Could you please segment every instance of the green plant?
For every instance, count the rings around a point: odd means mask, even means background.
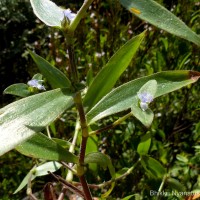
[[[85,1],[78,13],[76,15],[69,10],[65,10],[57,6],[52,2],[48,0],[31,0],[32,7],[37,17],[47,25],[58,28],[62,31],[65,38],[69,60],[69,71],[68,77],[58,69],[54,67],[43,58],[33,52],[29,52],[42,74],[36,74],[28,84],[17,84],[9,86],[4,92],[7,94],[13,94],[24,98],[6,106],[0,110],[0,117],[1,143],[0,154],[2,155],[11,150],[15,149],[24,155],[43,160],[41,161],[29,172],[15,192],[17,192],[27,185],[27,193],[32,199],[36,199],[31,188],[31,182],[34,178],[50,173],[54,179],[61,183],[63,186],[58,197],[63,200],[66,187],[71,191],[86,199],[93,199],[89,187],[100,188],[111,185],[107,192],[101,195],[101,199],[108,198],[114,187],[116,182],[126,176],[133,172],[138,165],[144,169],[149,177],[149,181],[156,180],[155,188],[158,192],[155,194],[160,194],[166,184],[179,191],[184,190],[184,186],[179,182],[173,178],[164,166],[150,155],[150,146],[155,142],[155,138],[149,132],[136,138],[136,143],[134,148],[136,161],[128,168],[123,169],[116,173],[110,158],[101,152],[97,152],[97,145],[95,145],[96,135],[116,127],[132,116],[136,118],[148,129],[151,125],[154,117],[154,113],[149,107],[151,102],[156,98],[181,88],[197,81],[200,75],[200,73],[195,71],[182,70],[166,71],[153,74],[132,80],[113,89],[120,76],[127,68],[133,57],[140,46],[145,36],[144,32],[132,38],[116,52],[94,78],[91,76],[92,70],[88,72],[86,85],[82,82],[77,68],[74,51],[74,34],[76,29],[87,9],[91,5],[92,0]],[[121,0],[122,5],[137,16],[169,32],[192,42],[198,45],[200,44],[200,38],[181,21],[171,13],[158,4],[153,1]],[[54,122],[67,110],[77,111],[77,118],[73,124],[75,129],[72,143],[56,138],[52,138],[50,132],[56,132]],[[85,177],[87,173],[86,168],[93,169],[98,172],[97,166],[101,166],[104,169],[108,168],[110,180],[104,183],[97,185],[88,185]],[[112,123],[101,128],[96,128],[103,118],[110,116],[119,112],[124,112],[122,116],[114,121],[112,118]],[[55,198],[56,194],[51,184],[44,187],[44,199]],[[62,167],[67,168],[67,178],[65,179],[58,175],[52,173]],[[45,91],[45,79],[53,90],[40,92],[41,89]],[[75,151],[76,142],[80,141],[80,149]],[[80,183],[74,181],[73,177],[75,174],[79,179]],[[47,136],[40,131],[46,129]],[[135,194],[123,198],[128,200]],[[148,192],[144,190],[143,193],[144,198]],[[84,190],[78,189],[80,184]],[[183,157],[179,156],[179,158],[185,161]],[[45,162],[49,160],[52,162]]]

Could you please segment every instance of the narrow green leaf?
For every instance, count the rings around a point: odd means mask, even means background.
[[[45,159],[45,160],[64,161],[74,163],[78,162],[78,158],[74,155],[66,150],[61,146],[48,137],[41,133],[37,133],[32,136],[32,137],[28,139],[24,142],[16,147],[16,150],[20,152],[22,154],[30,157],[37,158]]]
[[[33,52],[29,51],[30,54],[34,61],[37,65],[39,69],[43,75],[47,80],[52,87],[53,88],[70,88],[71,84],[71,83],[67,77],[66,78],[65,74],[58,69],[53,66],[43,58]]]
[[[29,181],[29,180],[33,178],[34,179],[35,178],[32,171],[33,169],[34,171],[34,167],[24,178],[19,186],[15,191],[14,194],[15,194],[20,191],[26,186]]]
[[[142,156],[141,159],[141,163],[144,168],[149,175],[155,178],[160,178],[161,180],[166,173],[166,170],[158,161],[151,157],[147,156]]]
[[[88,138],[86,150],[86,154],[93,152],[99,151],[98,150],[98,137],[96,135],[92,135],[94,136],[91,136]]]
[[[99,165],[104,168],[108,168],[112,178],[114,179],[115,177],[115,170],[109,157],[106,155],[102,153],[98,152],[93,152],[95,153],[90,153],[86,155],[85,160],[85,164],[93,163],[97,163]],[[111,185],[111,187],[106,193],[102,194],[102,198],[106,198],[112,191],[115,185],[115,183],[114,181]]]
[[[185,39],[194,43],[197,45],[200,45],[200,37],[188,27],[188,26],[172,13],[162,6],[156,2],[152,0],[120,0],[121,4],[127,9],[135,15],[141,19],[146,21],[170,33]]]
[[[8,105],[1,109],[0,110],[0,156],[7,152],[11,150],[24,141],[30,137],[35,133],[39,132],[52,122],[59,116],[68,108],[73,105],[73,99],[72,94],[65,89],[57,89],[45,92],[24,98]]]
[[[186,164],[188,164],[188,160],[189,161],[187,157],[186,156],[186,155],[177,154],[176,156],[177,160],[178,160]]]
[[[93,72],[92,68],[90,68],[87,73],[86,78],[86,80],[87,86],[91,86],[89,85],[91,84],[94,77],[93,76]]]
[[[48,26],[57,27],[61,28],[61,22],[64,18],[64,9],[61,8],[56,5],[56,4],[49,0],[30,0],[31,4],[32,7],[35,15],[43,22]]]
[[[86,152],[86,154],[93,152],[97,152],[98,150],[98,137],[95,135],[91,136],[90,136],[87,141]],[[98,173],[98,168],[96,163],[90,163],[89,165],[89,169],[92,170],[93,173]]]
[[[116,178],[117,178],[126,173],[128,173],[126,172],[130,169],[126,167],[124,168],[123,168],[120,170],[116,172],[115,177]]]
[[[181,62],[180,63],[179,65],[178,63],[178,68],[179,70],[183,68],[183,66],[191,59],[189,58],[192,54],[192,52],[189,52],[188,54],[188,52],[184,55],[181,56],[183,57]]]
[[[52,173],[58,170],[62,165],[60,163],[53,161],[49,162],[48,162],[41,165],[37,167],[32,168],[29,172],[24,178],[19,186],[14,193],[15,194],[24,188],[28,183],[28,182],[33,180],[37,177],[47,175],[49,170],[51,173],[52,171]]]
[[[65,149],[69,149],[70,145],[72,145],[70,142],[62,139],[56,138],[52,138],[53,141],[57,143],[57,144],[61,146]]]
[[[101,195],[101,199],[102,198],[104,199],[108,197],[114,188],[115,184],[115,182],[113,182],[112,181],[111,186],[108,191]]]
[[[29,88],[29,86],[23,83],[19,83],[11,85],[4,90],[4,94],[8,94],[15,95],[21,97],[26,97],[30,95],[31,93],[28,88]]]
[[[41,165],[40,165],[37,167],[36,168],[34,171],[34,175],[39,176],[43,176],[49,174],[48,171],[53,172],[54,172],[61,168],[62,166],[63,165],[59,163],[54,161],[49,161],[51,162],[47,162]]]
[[[145,135],[141,137],[140,142],[138,145],[137,150],[137,151],[140,155],[144,155],[148,154],[149,149],[151,144],[151,137],[149,133],[145,134]]]
[[[101,167],[106,168],[108,167],[112,178],[113,177],[115,176],[115,170],[109,157],[106,155],[102,153],[98,152],[92,152],[94,153],[90,153],[85,156],[85,164],[92,163],[96,163],[101,166]]]
[[[139,195],[137,194],[132,194],[134,195],[130,195],[123,198],[122,200],[128,200],[132,198],[134,196]]]
[[[157,82],[157,90],[155,96],[156,97],[163,95],[181,88],[182,87],[192,83],[196,82],[200,76],[199,72],[183,70],[179,70],[175,71],[169,71],[161,72],[148,76],[140,78],[134,80],[124,84],[119,87],[118,87],[112,91],[99,101],[87,114],[87,119],[90,124],[96,121],[105,117],[121,111],[129,109],[132,106],[134,98],[139,90],[147,81],[152,80],[156,80]]]
[[[166,180],[166,184],[174,190],[176,190],[180,192],[185,191],[186,191],[186,189],[184,185],[177,180],[173,178],[167,178]]]
[[[90,86],[89,87],[84,99],[84,105],[88,110],[93,106],[104,96],[109,92],[110,92],[113,87],[120,76],[125,70],[128,66],[130,62],[140,45],[145,35],[145,31],[139,35],[131,39],[114,54],[106,65],[97,75],[93,80]]]

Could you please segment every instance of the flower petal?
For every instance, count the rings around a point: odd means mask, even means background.
[[[77,15],[70,10],[70,9],[66,9],[65,11],[64,9],[64,13],[65,17],[67,17],[71,22],[76,16]]]
[[[143,93],[138,93],[138,98],[139,98],[141,102],[145,103],[149,103],[153,101],[153,95],[147,92],[141,92]]]
[[[44,86],[41,84],[40,83],[44,81],[40,80],[33,79],[29,81],[28,82],[27,84],[32,87],[36,88],[40,90],[46,90]]]

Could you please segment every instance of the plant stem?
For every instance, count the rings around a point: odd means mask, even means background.
[[[29,197],[33,200],[38,200],[32,193],[31,184],[31,180],[32,176],[35,171],[36,166],[35,165],[31,171],[31,174],[29,178],[28,179],[27,188],[26,192]]]
[[[72,22],[69,27],[69,31],[72,32],[74,32],[81,19],[83,18],[86,12],[86,11],[92,3],[94,0],[85,0],[82,6],[78,12],[75,18]]]
[[[161,192],[164,186],[165,182],[167,178],[167,176],[165,174],[162,180],[162,182],[159,188],[158,192]]]
[[[86,148],[87,140],[89,135],[88,131],[88,127],[82,102],[81,92],[79,91],[75,94],[74,100],[79,116],[80,120],[80,124],[82,132],[82,139],[79,158],[79,163],[77,166],[77,171],[80,171],[80,174],[78,174],[84,193],[86,200],[92,200],[92,196],[89,189],[87,182],[84,175],[84,161]],[[94,0],[85,0],[82,6],[78,12],[75,18],[71,23],[68,28],[66,33],[65,36],[67,40],[67,47],[69,55],[70,67],[70,71],[72,78],[72,86],[73,86],[76,91],[77,89],[77,85],[79,82],[77,67],[75,63],[74,51],[73,49],[74,37],[73,39],[75,29],[76,29],[80,21],[83,17],[85,15],[86,11]]]
[[[92,135],[98,134],[104,131],[111,129],[115,127],[124,121],[131,116],[132,116],[132,113],[131,112],[126,115],[120,118],[111,124],[107,126],[97,130],[93,131],[89,133],[90,137]]]
[[[50,133],[49,126],[46,126],[46,129],[48,137],[51,139],[51,134]]]
[[[82,102],[81,92],[79,92],[81,91],[77,92],[74,98],[75,103],[78,111],[80,120],[80,124],[82,132],[82,134],[84,137],[88,137],[89,136],[87,123],[86,120],[85,114]]]
[[[142,160],[139,158],[136,163],[123,174],[120,176],[114,179],[103,183],[98,185],[100,188],[104,187],[111,184],[113,182],[118,181],[124,178],[130,174],[131,172],[132,174],[132,172],[140,162]]]
[[[84,175],[84,161],[86,148],[87,140],[89,135],[88,131],[88,127],[87,123],[83,106],[82,101],[81,93],[80,91],[75,95],[74,99],[79,115],[80,120],[80,124],[82,132],[82,139],[80,151],[79,160],[79,165],[77,165],[77,169],[79,177],[79,179],[83,188],[84,193],[86,200],[92,200],[92,196],[89,189],[87,182]],[[81,172],[79,173],[79,168]]]
[[[65,195],[65,193],[67,189],[64,187],[63,187],[61,192],[57,200],[63,200]]]
[[[132,173],[132,172],[140,162],[142,160],[139,158],[136,163],[123,174],[118,177],[111,180],[105,182],[101,184],[95,185],[97,184],[88,184],[89,187],[92,188],[96,189],[105,187],[111,184],[113,183],[111,182],[115,182],[125,178],[127,176]],[[73,184],[78,186],[81,184],[78,182],[73,182]]]
[[[72,85],[75,86],[79,81],[77,68],[75,62],[74,51],[73,46],[73,42],[70,42],[73,40],[71,36],[72,35],[67,34],[66,36],[67,40],[67,46],[69,57],[69,61],[70,69],[71,77]]]
[[[88,128],[85,115],[82,102],[81,93],[82,92],[78,92],[74,98],[74,100],[76,104],[76,106],[78,110],[80,120],[80,124],[82,132],[82,140],[80,152],[79,161],[80,165],[84,165],[84,160],[86,147],[87,141],[89,135],[88,130]]]
[[[82,190],[81,190],[70,183],[69,183],[64,179],[61,177],[50,172],[47,173],[49,173],[58,181],[61,183],[68,189],[72,192],[79,195],[79,196],[84,197],[85,195]]]
[[[79,177],[79,179],[83,188],[84,193],[86,200],[92,200],[92,196],[89,189],[87,182],[84,175],[83,175]]]
[[[82,136],[82,140],[80,150],[79,161],[80,165],[84,165],[84,161],[86,148],[87,141],[88,137],[86,137]]]
[[[39,200],[31,193],[30,192],[29,197],[33,200]]]
[[[76,142],[77,140],[78,134],[80,127],[80,125],[79,120],[77,120],[75,128],[75,131],[72,142],[69,149],[69,152],[74,153],[75,149]]]
[[[77,120],[74,134],[72,142],[69,149],[69,152],[74,153],[76,141],[77,141],[78,134],[80,126],[80,124],[78,120]],[[66,178],[67,181],[70,182],[73,180],[73,174],[71,170],[68,170],[68,172]],[[72,163],[69,163],[69,164],[70,169],[73,165]]]
[[[85,0],[82,6],[78,12],[76,16],[73,21],[72,21],[64,34],[66,38],[67,42],[67,47],[69,56],[70,66],[70,70],[72,82],[72,84],[76,89],[76,85],[79,81],[78,77],[78,73],[77,68],[75,64],[74,51],[73,47],[74,39],[74,32],[78,25],[80,21],[84,16],[86,12],[86,11],[94,0]]]
[[[160,191],[162,191],[167,178],[167,174],[166,176],[165,174],[162,180],[161,184],[158,190],[158,194],[162,192]],[[157,200],[159,200],[160,199],[160,195],[157,195]]]
[[[63,161],[59,162],[73,174],[77,174],[76,170],[73,169],[72,166],[69,165]],[[72,179],[69,180],[65,179],[69,182],[73,181],[72,180]],[[73,177],[72,176],[72,178],[73,178]]]

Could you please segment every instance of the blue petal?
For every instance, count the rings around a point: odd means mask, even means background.
[[[76,16],[77,15],[70,10],[70,9],[66,9],[65,11],[64,9],[64,13],[65,17],[67,17],[71,22]]]
[[[40,90],[46,90],[44,86],[41,84],[39,83],[43,81],[41,80],[39,80],[33,79],[29,81],[28,82],[27,84],[32,87],[36,88]]]
[[[151,95],[151,94],[147,92],[142,92],[144,93],[140,93],[138,94],[138,98],[139,98],[141,102],[145,103],[149,103],[153,101],[153,95]]]

